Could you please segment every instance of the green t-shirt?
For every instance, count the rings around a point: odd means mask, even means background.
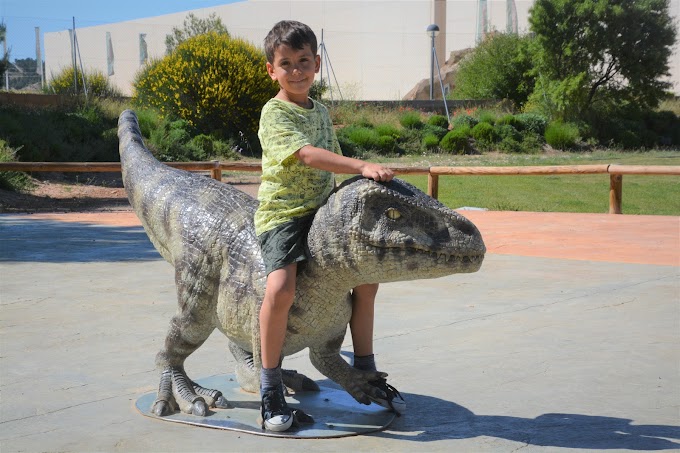
[[[255,227],[257,236],[292,219],[313,213],[324,203],[334,186],[334,178],[332,173],[305,165],[293,155],[307,144],[341,154],[340,146],[332,126],[330,116],[326,107],[314,100],[312,109],[305,109],[296,105],[273,97],[262,109],[258,134],[263,151],[262,160],[262,181],[258,194],[259,206],[255,214]]]

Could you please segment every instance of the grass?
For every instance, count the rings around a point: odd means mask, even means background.
[[[609,208],[609,176],[605,174],[591,175],[507,176],[439,176],[439,201],[454,209],[465,206],[499,210],[551,212],[607,213]],[[433,165],[466,166],[558,165],[581,165],[611,163],[626,165],[680,165],[680,151],[657,151],[629,153],[610,151],[600,151],[592,153],[560,153],[551,155],[535,156],[482,155],[478,156],[447,156],[445,160],[438,156],[430,156],[410,164],[424,166]],[[656,176],[624,175],[623,180],[622,209],[624,214],[649,215],[680,215],[680,176]],[[402,175],[401,178],[410,182],[422,190],[427,191],[427,176]],[[403,158],[399,163],[405,163]]]

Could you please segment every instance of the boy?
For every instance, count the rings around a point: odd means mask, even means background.
[[[258,194],[259,206],[255,216],[255,226],[267,273],[267,283],[259,318],[260,322],[262,369],[261,375],[262,427],[272,431],[285,431],[293,424],[293,416],[285,401],[279,363],[287,325],[288,313],[295,296],[297,263],[307,259],[305,255],[306,236],[315,212],[325,201],[334,187],[333,172],[362,175],[377,181],[389,182],[394,173],[386,167],[342,156],[327,109],[307,96],[320,66],[316,37],[307,25],[294,21],[281,21],[274,26],[264,41],[268,75],[280,85],[280,92],[263,107],[258,134],[263,148],[262,167],[262,182]],[[352,290],[353,313],[350,322],[355,354],[354,367],[366,371],[376,371],[372,349],[374,301],[378,284],[366,284]],[[372,400],[394,410],[403,411],[405,404],[399,393],[382,379],[370,382],[378,389]]]

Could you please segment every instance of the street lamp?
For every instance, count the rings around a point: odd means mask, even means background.
[[[434,91],[433,88],[434,83],[435,47],[435,37],[439,34],[440,28],[435,24],[431,24],[426,28],[427,33],[431,38],[431,50],[430,85],[430,90],[429,94],[430,96],[430,100],[433,100]]]

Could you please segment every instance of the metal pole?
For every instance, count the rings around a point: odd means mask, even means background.
[[[9,84],[9,58],[7,58],[7,60],[8,66],[6,67],[5,74],[5,88],[8,93],[10,89]],[[2,59],[6,58],[7,56],[7,36],[6,33],[3,39],[3,52]]]
[[[429,100],[433,100],[434,91],[433,87],[434,83],[434,66],[435,50],[435,46],[434,42],[435,38],[435,34],[433,30],[431,33],[431,62],[430,81],[430,85]]]
[[[75,21],[75,17],[73,16],[73,22],[72,45],[72,59],[74,75],[74,95],[77,94],[78,89],[77,88],[77,70],[76,47],[76,36]]]
[[[36,61],[37,59],[36,73],[40,75],[41,81],[41,88],[44,88],[44,83],[45,81],[43,71],[42,58],[41,54],[40,35],[40,28],[35,26],[36,48]]]
[[[323,86],[324,81],[323,76],[323,72],[324,52],[324,29],[322,29],[321,34],[320,56],[320,63],[321,61],[320,68],[320,75],[321,85]]]

